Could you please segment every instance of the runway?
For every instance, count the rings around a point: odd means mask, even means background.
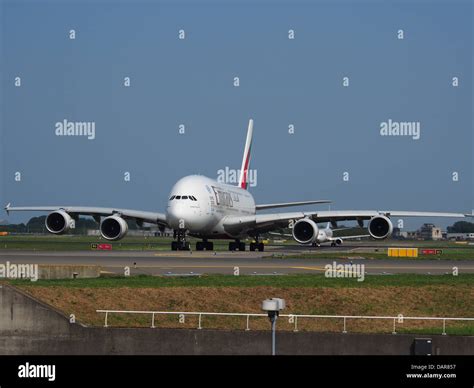
[[[117,251],[113,252],[83,251],[49,252],[45,251],[24,251],[6,250],[0,252],[0,263],[10,262],[20,264],[77,265],[96,265],[101,266],[104,273],[123,273],[125,267],[129,267],[132,274],[162,275],[166,276],[210,274],[233,274],[237,267],[240,274],[257,275],[279,275],[301,273],[324,273],[326,264],[364,264],[366,274],[387,275],[401,273],[432,274],[438,274],[453,273],[453,266],[458,268],[459,273],[474,273],[474,260],[446,260],[388,259],[365,259],[357,255],[348,256],[347,252],[341,253],[342,258],[332,259],[317,258],[315,259],[289,258],[284,255],[292,252],[278,250],[279,258],[273,257],[274,252],[195,252],[149,251]]]

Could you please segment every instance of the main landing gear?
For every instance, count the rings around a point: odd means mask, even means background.
[[[264,250],[264,244],[261,242],[259,242],[258,236],[259,235],[255,236],[255,242],[251,242],[249,247],[250,251],[254,251],[259,250],[257,251],[263,252]]]
[[[171,250],[176,251],[180,250],[189,251],[190,249],[190,243],[186,241],[186,231],[184,230],[175,230],[174,233],[174,238],[178,240],[171,243]]]
[[[206,239],[202,240],[204,241],[200,241],[196,242],[196,251],[202,251],[204,250],[209,251],[213,251],[213,242],[210,242]]]
[[[235,242],[229,242],[229,251],[234,251],[238,250],[241,251],[245,251],[245,243],[240,242],[240,240],[236,240]]]

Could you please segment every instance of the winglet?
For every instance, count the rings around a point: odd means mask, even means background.
[[[9,208],[11,207],[11,203],[9,203],[5,206],[5,210],[7,214],[8,216],[9,214]]]
[[[253,130],[253,119],[250,119],[249,122],[247,136],[245,146],[240,173],[239,186],[244,189],[247,189],[248,185],[248,174],[250,162],[251,150]]]

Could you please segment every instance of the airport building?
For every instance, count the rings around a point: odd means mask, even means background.
[[[461,241],[470,240],[474,240],[474,233],[446,233],[446,239],[451,240]]]
[[[440,240],[444,237],[443,236],[441,228],[437,227],[433,224],[424,223],[422,226],[418,231],[418,235],[420,239],[425,240]]]

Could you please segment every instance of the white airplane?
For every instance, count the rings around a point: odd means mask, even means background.
[[[12,207],[10,203],[4,208],[8,213],[14,211],[38,211],[49,212],[45,222],[47,230],[54,234],[62,234],[74,227],[76,219],[81,215],[91,215],[100,225],[100,233],[104,239],[113,241],[123,238],[128,230],[127,219],[135,219],[139,226],[144,222],[156,224],[163,229],[167,227],[174,230],[175,240],[171,245],[172,250],[190,250],[190,244],[186,240],[187,235],[203,239],[196,244],[196,250],[213,250],[212,239],[231,239],[235,241],[229,243],[229,250],[245,250],[245,243],[240,240],[247,237],[253,237],[255,242],[250,243],[250,250],[264,251],[264,245],[259,240],[259,235],[292,224],[292,236],[299,244],[317,243],[319,232],[317,223],[330,222],[336,228],[338,221],[355,220],[362,228],[366,220],[369,234],[376,239],[383,239],[391,235],[393,227],[390,217],[453,217],[457,218],[472,217],[472,214],[454,213],[378,210],[322,211],[301,211],[264,214],[256,214],[262,210],[302,205],[330,203],[326,200],[319,200],[256,205],[252,194],[247,190],[253,128],[253,120],[249,120],[247,135],[238,186],[225,184],[204,176],[196,175],[187,176],[178,180],[171,190],[165,213],[115,208],[74,206],[44,206]]]
[[[332,229],[329,221],[324,229],[317,227],[319,228],[318,235],[315,241],[311,242],[312,247],[319,247],[322,243],[326,243],[330,242],[332,247],[334,247],[338,245],[342,245],[345,240],[367,238],[372,236],[370,234],[360,235],[340,236],[334,237],[333,231],[347,230],[351,228],[346,228]],[[270,232],[271,235],[275,235],[289,237],[293,237],[292,234]]]

